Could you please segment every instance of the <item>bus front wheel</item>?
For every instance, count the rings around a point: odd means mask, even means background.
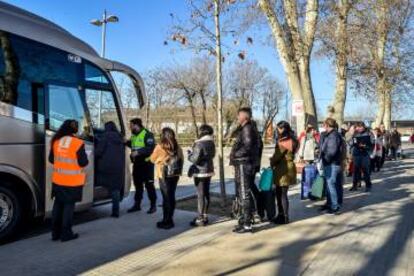
[[[0,241],[3,241],[8,238],[16,234],[19,225],[22,217],[22,210],[21,205],[13,190],[0,186]]]

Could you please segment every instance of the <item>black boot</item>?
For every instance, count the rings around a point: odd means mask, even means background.
[[[147,214],[152,214],[156,212],[157,210],[156,205],[155,204],[151,204],[151,206],[149,210],[148,209]]]
[[[159,226],[157,224],[157,227],[163,229],[168,230],[174,228],[175,226],[174,222],[171,220],[166,221],[162,222]]]
[[[282,215],[279,215],[273,219],[272,220],[273,223],[278,224],[283,224],[284,218]]]
[[[141,211],[141,209],[140,204],[134,204],[135,205],[130,208],[130,210],[129,208],[127,212],[129,213]]]
[[[77,239],[78,237],[79,239],[79,234],[75,233],[72,234],[61,238],[61,242],[65,242]]]

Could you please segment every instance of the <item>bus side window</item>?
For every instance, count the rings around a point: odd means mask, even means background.
[[[68,119],[73,119],[79,122],[79,129],[78,136],[83,139],[90,139],[91,136],[89,123],[86,114],[79,90],[75,87],[54,85],[49,85],[48,90],[48,108],[49,106],[48,115],[48,128],[53,131],[57,131],[64,121]]]

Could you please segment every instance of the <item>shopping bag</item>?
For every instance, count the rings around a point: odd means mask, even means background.
[[[324,177],[320,176],[317,176],[313,183],[311,191],[311,196],[315,199],[321,199],[323,198],[324,186],[325,181]]]
[[[313,164],[311,164],[306,166],[305,167],[302,174],[301,185],[301,199],[303,200],[309,198],[309,193],[310,195],[312,185],[318,175],[317,167]]]
[[[265,168],[267,169],[263,169],[261,173],[259,185],[259,190],[262,191],[270,191],[272,190],[273,178],[273,172],[272,168]]]

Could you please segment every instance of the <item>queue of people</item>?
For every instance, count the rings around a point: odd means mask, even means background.
[[[253,232],[254,214],[260,204],[272,204],[278,206],[266,209],[268,220],[276,224],[286,224],[290,222],[288,189],[297,182],[297,161],[318,167],[319,173],[325,180],[326,202],[320,209],[332,214],[340,214],[343,203],[343,186],[346,173],[353,176],[351,191],[356,191],[364,180],[366,193],[372,189],[371,173],[380,170],[389,152],[392,159],[396,158],[397,152],[401,145],[401,136],[396,129],[389,133],[381,126],[371,131],[361,121],[350,127],[345,125],[340,128],[334,119],[329,118],[324,121],[324,130],[321,134],[310,125],[297,138],[289,123],[282,121],[277,124],[275,147],[269,164],[272,172],[271,188],[266,194],[271,197],[264,203],[255,181],[261,167],[263,144],[261,136],[252,117],[252,110],[248,108],[241,108],[237,115],[239,126],[234,133],[235,140],[230,153],[230,165],[234,167],[236,198],[240,213],[234,233],[248,233]],[[139,118],[130,120],[131,139],[126,142],[114,122],[107,122],[96,146],[97,181],[102,186],[107,188],[112,198],[112,217],[119,218],[119,203],[123,194],[125,146],[131,148],[130,158],[133,164],[133,177],[135,189],[134,204],[127,212],[140,212],[145,187],[150,203],[150,207],[147,213],[152,214],[157,211],[157,198],[154,180],[158,181],[163,201],[162,205],[163,217],[155,226],[162,229],[170,229],[174,227],[174,214],[176,203],[176,189],[183,171],[184,155],[173,130],[167,127],[162,129],[159,142],[156,142],[153,134],[145,128]],[[53,164],[52,187],[52,196],[54,200],[52,226],[52,240],[68,241],[79,237],[72,231],[74,204],[82,199],[82,189],[87,178],[84,169],[89,163],[83,140],[76,138],[79,123],[74,120],[66,120],[53,137],[48,161]],[[210,204],[210,192],[211,180],[214,175],[214,160],[216,152],[213,127],[203,124],[199,129],[200,135],[187,153],[190,166],[188,176],[193,178],[197,193],[198,207],[198,214],[189,224],[194,227],[209,225],[208,212]],[[260,212],[262,222],[265,214]]]

